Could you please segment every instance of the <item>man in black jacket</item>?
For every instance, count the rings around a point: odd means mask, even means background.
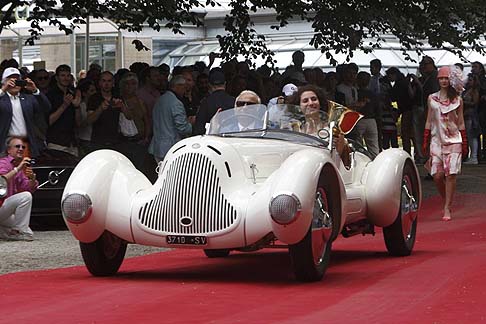
[[[34,116],[36,113],[43,114],[43,107],[46,106],[50,107],[47,99],[37,88],[34,82],[27,78],[23,81],[19,70],[15,68],[9,67],[2,73],[2,82],[0,92],[0,151],[4,151],[6,147],[5,142],[9,136],[18,136],[28,139],[30,152],[30,157],[37,157],[43,148],[43,144],[40,139],[36,136]],[[21,92],[22,88],[33,94],[33,95]]]
[[[212,90],[211,94],[202,100],[200,107],[196,116],[196,121],[193,133],[196,135],[200,135],[205,134],[206,130],[205,127],[206,123],[209,123],[211,119],[219,109],[226,110],[234,107],[235,98],[225,92],[225,79],[224,74],[220,68],[215,68],[210,71],[209,78],[209,82]]]

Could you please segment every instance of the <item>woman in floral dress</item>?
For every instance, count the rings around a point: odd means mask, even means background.
[[[462,72],[456,67],[442,67],[439,71],[437,77],[439,81],[440,89],[439,91],[430,95],[428,99],[428,112],[424,135],[423,149],[426,153],[430,146],[430,158],[427,165],[440,194],[444,199],[444,211],[442,221],[451,221],[451,206],[456,187],[456,175],[460,173],[461,167],[462,156],[467,154],[468,148],[463,113],[463,102],[460,94],[463,90]]]

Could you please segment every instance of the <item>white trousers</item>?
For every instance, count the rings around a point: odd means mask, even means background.
[[[28,233],[32,234],[33,233],[29,226],[33,198],[30,192],[24,191],[26,192],[21,192],[8,197],[0,208],[0,226],[4,228],[17,230],[21,232]]]

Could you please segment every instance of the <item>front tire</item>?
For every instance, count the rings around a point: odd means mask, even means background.
[[[419,185],[417,177],[413,167],[407,162],[404,167],[403,171],[400,204],[400,210],[393,224],[383,228],[384,239],[388,251],[391,255],[398,256],[406,256],[410,255],[413,249],[416,237],[416,233],[418,214],[419,198]]]
[[[332,243],[331,239],[333,227],[333,220],[329,206],[327,191],[320,186],[317,190],[314,206],[313,217],[309,230],[303,239],[296,244],[288,246],[292,265],[296,279],[300,281],[310,282],[321,280],[324,275],[329,263]]]
[[[91,243],[86,243],[80,242],[80,247],[83,259],[88,270],[93,276],[110,276],[116,274],[124,259],[125,253],[126,253],[127,243],[108,231],[105,231],[97,240]]]

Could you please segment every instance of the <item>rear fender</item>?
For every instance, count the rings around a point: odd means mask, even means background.
[[[390,226],[395,220],[399,212],[403,171],[405,163],[411,163],[415,171],[419,186],[419,202],[422,193],[418,171],[409,154],[405,151],[396,148],[384,150],[376,157],[373,162],[368,164],[364,176],[367,207],[367,218],[373,224],[382,227]]]

